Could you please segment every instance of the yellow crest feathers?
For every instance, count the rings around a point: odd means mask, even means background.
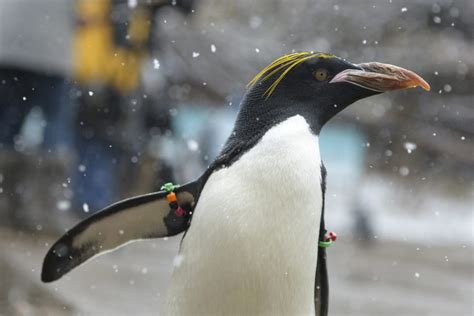
[[[305,52],[299,52],[285,55],[280,57],[271,63],[263,69],[247,84],[247,88],[254,86],[259,80],[264,81],[268,79],[280,71],[282,71],[280,75],[267,89],[264,93],[264,96],[267,98],[272,94],[278,85],[290,71],[300,64],[306,60],[313,58],[333,58],[337,56],[323,53]]]

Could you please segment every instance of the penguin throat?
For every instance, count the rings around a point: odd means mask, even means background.
[[[220,154],[211,166],[213,168],[223,166],[229,166],[250,149],[255,146],[266,133],[272,128],[290,118],[298,115],[303,117],[308,124],[312,133],[318,137],[322,125],[318,119],[318,115],[315,115],[314,110],[310,104],[303,104],[295,106],[289,104],[285,106],[281,105],[274,105],[274,101],[268,100],[259,104],[252,104],[248,100],[244,100],[237,118],[232,132],[225,144],[223,149]]]

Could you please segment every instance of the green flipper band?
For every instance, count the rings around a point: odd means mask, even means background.
[[[175,185],[171,182],[167,182],[169,183],[165,183],[161,188],[161,190],[163,190],[169,193],[174,191],[175,189],[179,187],[179,185]]]
[[[332,245],[333,242],[330,238],[328,241],[320,241],[319,243],[319,247],[323,248],[327,248]]]

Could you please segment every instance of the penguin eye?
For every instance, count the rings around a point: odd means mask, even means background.
[[[320,68],[322,69],[317,69],[313,74],[315,78],[319,81],[323,81],[327,79],[328,75],[328,71],[325,69]]]

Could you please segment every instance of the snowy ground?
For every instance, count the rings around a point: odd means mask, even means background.
[[[59,281],[51,284],[40,284],[39,277],[42,258],[54,238],[43,236],[31,237],[5,230],[0,230],[0,261],[9,268],[2,267],[0,282],[0,315],[158,315],[170,278],[173,258],[178,248],[179,238],[134,243],[113,253],[102,256],[77,269]],[[330,315],[357,315],[398,316],[411,315],[424,316],[447,315],[466,316],[473,315],[473,275],[472,246],[453,243],[449,246],[427,246],[423,243],[413,243],[378,240],[372,247],[362,249],[358,244],[345,240],[343,236],[329,251],[331,294]],[[15,282],[7,282],[16,276]]]
[[[347,176],[339,175],[333,170],[329,170],[326,200],[326,222],[329,229],[339,231],[349,236],[353,230],[355,216],[351,213],[356,205],[364,210],[373,228],[373,235],[384,240],[402,241],[427,245],[473,245],[474,239],[474,186],[465,185],[461,188],[451,189],[458,191],[452,195],[445,189],[440,188],[440,184],[429,179],[416,181],[412,179],[405,181],[390,177],[375,174],[358,178],[357,182],[348,180]],[[339,179],[345,179],[344,183],[334,183]]]

